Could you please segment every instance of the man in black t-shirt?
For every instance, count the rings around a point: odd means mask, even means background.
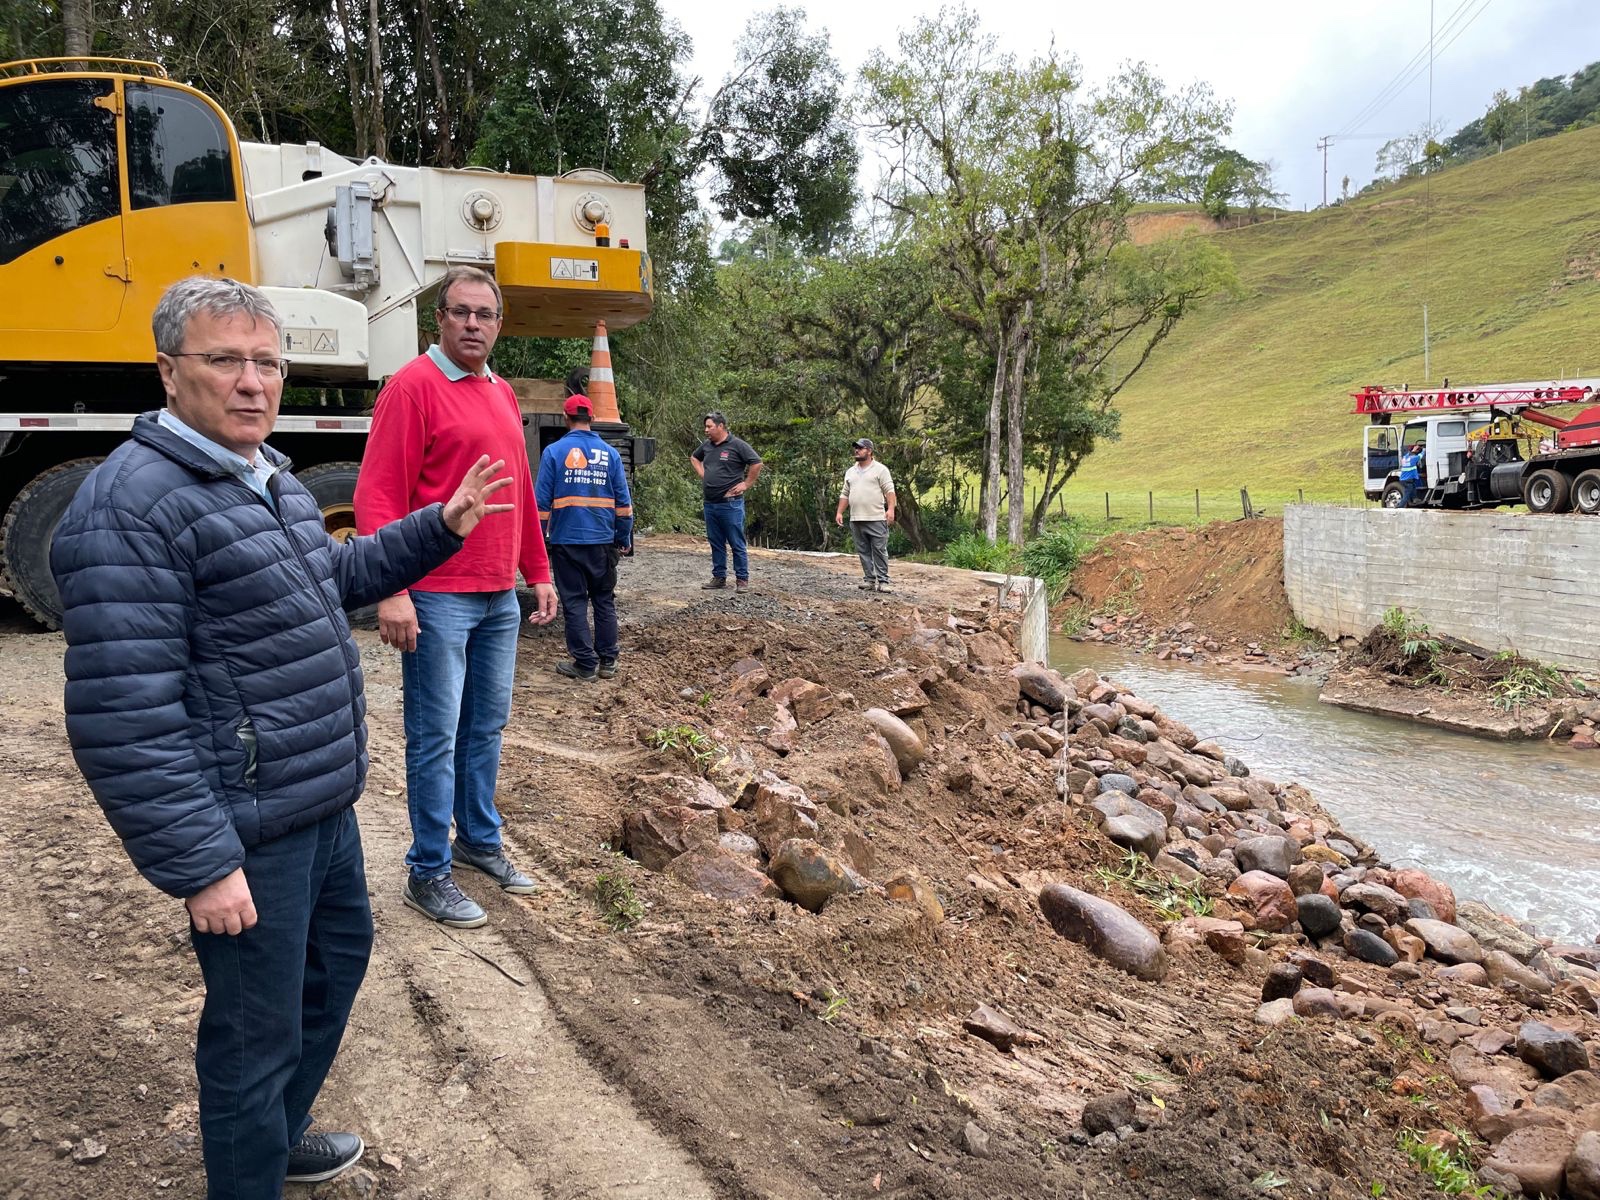
[[[737,592],[747,590],[749,574],[744,529],[744,494],[755,482],[763,467],[762,459],[746,442],[729,434],[725,416],[718,411],[706,415],[704,425],[707,438],[692,454],[691,462],[703,485],[703,512],[712,558],[712,579],[701,587],[705,590],[724,589],[727,583],[727,549],[731,547]]]

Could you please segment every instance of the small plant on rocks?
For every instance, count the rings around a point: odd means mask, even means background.
[[[1514,652],[1506,651],[1496,656],[1495,663],[1507,665],[1506,674],[1490,686],[1490,699],[1494,707],[1503,711],[1512,711],[1527,703],[1551,698],[1567,691],[1567,685],[1559,672],[1551,667],[1518,659]]]
[[[1448,1151],[1425,1141],[1415,1129],[1405,1129],[1400,1136],[1399,1146],[1445,1195],[1490,1196],[1495,1193],[1488,1185],[1479,1183],[1470,1161],[1463,1150]]]
[[[1203,892],[1198,882],[1187,884],[1178,882],[1151,869],[1146,859],[1135,851],[1127,850],[1117,868],[1097,867],[1094,872],[1104,883],[1119,885],[1146,897],[1166,920],[1178,920],[1186,916],[1208,916],[1214,911],[1215,901]]]
[[[722,749],[705,734],[689,725],[681,724],[656,730],[650,736],[650,745],[657,750],[670,751],[680,751],[692,758],[697,765],[703,766],[720,756]]]
[[[643,905],[637,896],[632,881],[620,875],[603,873],[596,878],[596,901],[601,913],[602,920],[615,932],[625,932],[642,920],[645,914]]]

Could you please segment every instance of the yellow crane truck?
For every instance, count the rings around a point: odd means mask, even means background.
[[[289,388],[372,389],[419,351],[418,311],[449,266],[470,264],[494,272],[505,296],[507,334],[588,337],[601,319],[614,331],[648,317],[653,299],[643,188],[592,170],[551,177],[397,166],[375,158],[355,162],[315,143],[271,145],[240,141],[226,114],[205,94],[172,80],[158,64],[118,59],[36,59],[0,64],[0,570],[6,587],[35,619],[56,628],[60,605],[47,563],[49,540],[76,489],[96,463],[126,436],[137,413],[162,405],[149,319],[165,287],[195,272],[233,277],[262,288],[281,312]],[[320,502],[335,537],[353,533],[351,500],[371,407],[316,406],[285,403],[273,439]],[[531,456],[556,433],[561,388],[520,388]],[[597,426],[631,467],[649,460],[654,447],[615,419]]]

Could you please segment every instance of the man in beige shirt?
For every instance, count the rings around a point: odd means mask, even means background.
[[[836,512],[836,524],[843,526],[845,510],[849,507],[851,532],[864,574],[863,590],[889,592],[887,547],[890,527],[895,518],[895,495],[893,479],[888,468],[876,460],[874,442],[862,437],[852,444],[856,464],[847,470]]]

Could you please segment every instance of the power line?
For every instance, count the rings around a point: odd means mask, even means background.
[[[1432,62],[1469,28],[1493,0],[1463,0],[1430,40],[1400,71],[1388,85],[1377,93],[1334,137],[1348,138],[1364,123],[1379,113],[1390,103],[1430,70]],[[1477,8],[1468,14],[1475,3]]]

